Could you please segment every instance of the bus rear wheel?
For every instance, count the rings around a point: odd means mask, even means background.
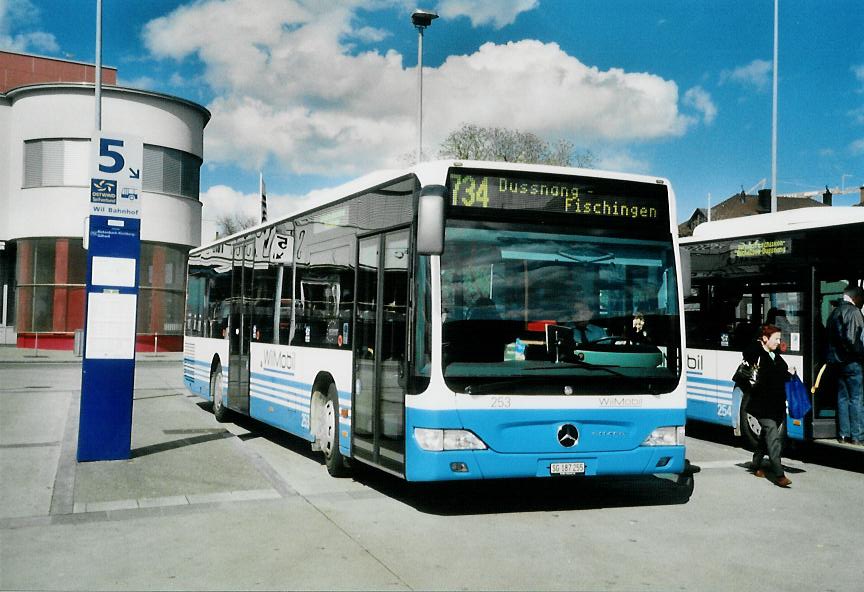
[[[221,423],[227,421],[228,415],[228,410],[225,404],[224,381],[221,364],[217,363],[210,377],[210,392],[212,404],[212,411],[217,421]]]
[[[347,462],[339,448],[339,412],[338,395],[335,385],[330,384],[326,395],[317,390],[313,394],[313,405],[317,405],[316,414],[316,442],[324,454],[326,466],[329,474],[334,477],[345,477],[348,473]]]

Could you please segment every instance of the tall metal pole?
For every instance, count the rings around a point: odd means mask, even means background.
[[[417,165],[422,161],[422,133],[423,111],[423,43],[424,27],[418,25],[418,96],[417,121],[417,136],[418,140],[416,158]]]
[[[774,0],[774,34],[773,57],[773,87],[772,110],[772,137],[771,160],[771,212],[776,212],[778,199],[777,184],[777,122],[778,102],[777,98],[778,94],[778,35],[779,29],[778,25],[779,15],[779,0]]]
[[[96,15],[96,53],[95,86],[95,126],[97,131],[101,131],[101,103],[102,67],[102,0],[97,0]]]

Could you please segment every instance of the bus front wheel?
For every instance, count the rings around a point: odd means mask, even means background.
[[[330,475],[334,477],[342,477],[348,475],[347,463],[339,448],[339,412],[338,395],[335,385],[330,384],[326,396],[318,390],[313,395],[313,403],[316,407],[317,424],[316,429],[316,440],[325,457],[325,464]]]

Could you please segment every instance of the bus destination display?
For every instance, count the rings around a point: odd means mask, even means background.
[[[516,210],[535,210],[602,219],[625,219],[655,222],[666,221],[666,187],[662,184],[653,185],[644,183],[615,181],[607,181],[603,179],[578,177],[535,179],[506,176],[485,175],[481,172],[450,172],[449,183],[451,194],[450,205],[459,207]]]

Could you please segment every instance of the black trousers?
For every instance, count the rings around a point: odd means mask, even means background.
[[[756,448],[753,457],[753,466],[758,469],[761,465],[763,459],[766,454],[768,455],[771,473],[778,479],[785,476],[781,461],[781,455],[783,442],[780,431],[780,423],[773,419],[761,418],[758,420],[762,428]]]

